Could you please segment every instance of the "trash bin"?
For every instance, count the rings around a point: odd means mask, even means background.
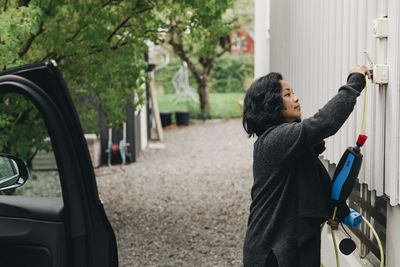
[[[177,126],[178,125],[188,126],[189,124],[189,111],[185,110],[180,110],[175,112],[176,122]]]
[[[172,113],[173,112],[167,111],[160,111],[160,116],[162,127],[165,127],[171,125],[172,121],[171,119]]]

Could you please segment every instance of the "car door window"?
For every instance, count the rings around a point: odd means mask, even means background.
[[[14,93],[0,95],[0,152],[13,155],[25,161],[30,173],[30,177],[24,185],[18,188],[4,191],[0,193],[1,194],[40,197],[62,197],[60,181],[56,162],[46,127],[40,112],[32,102],[20,94]]]
[[[107,267],[118,266],[118,256],[116,239],[98,195],[95,176],[90,156],[77,113],[74,106],[66,84],[55,61],[45,61],[6,70],[0,74],[0,157],[13,160],[17,167],[17,174],[12,185],[5,186],[1,189],[7,189],[22,185],[19,189],[9,193],[18,195],[0,197],[0,250],[1,266],[15,267],[32,265],[45,267],[86,266]],[[47,168],[35,161],[48,156]],[[24,184],[28,171],[25,164],[31,169],[32,177]],[[57,160],[57,164],[50,161],[52,149]]]

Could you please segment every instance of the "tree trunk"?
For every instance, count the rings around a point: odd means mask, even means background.
[[[209,119],[210,117],[210,112],[209,93],[208,82],[209,78],[207,75],[203,75],[199,84],[198,85],[198,91],[199,95],[201,112],[203,120]]]

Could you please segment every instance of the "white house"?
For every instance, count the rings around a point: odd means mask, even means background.
[[[358,183],[355,188],[350,205],[359,209],[372,222],[384,244],[386,265],[391,267],[400,266],[400,253],[395,252],[400,243],[400,174],[399,170],[400,128],[400,1],[394,0],[255,0],[255,79],[271,71],[281,72],[294,89],[302,104],[303,118],[313,115],[335,94],[340,86],[345,83],[348,72],[354,65],[370,65],[363,52],[367,51],[374,64],[387,66],[388,70],[388,81],[387,85],[369,82],[369,90],[366,132],[368,139],[362,150],[364,157]],[[338,133],[333,137],[327,138],[327,149],[322,156],[325,164],[332,172],[347,146],[354,146],[361,128],[364,103],[364,92],[358,100],[355,110]],[[341,256],[341,266],[379,266],[379,251],[372,233],[365,229],[351,233],[359,248],[349,256]],[[327,231],[323,233],[322,261],[326,267],[336,265],[335,255],[330,237]]]

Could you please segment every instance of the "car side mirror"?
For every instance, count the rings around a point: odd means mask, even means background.
[[[5,154],[0,153],[0,191],[15,188],[23,185],[29,177],[29,173],[24,161],[18,158],[11,155]]]

